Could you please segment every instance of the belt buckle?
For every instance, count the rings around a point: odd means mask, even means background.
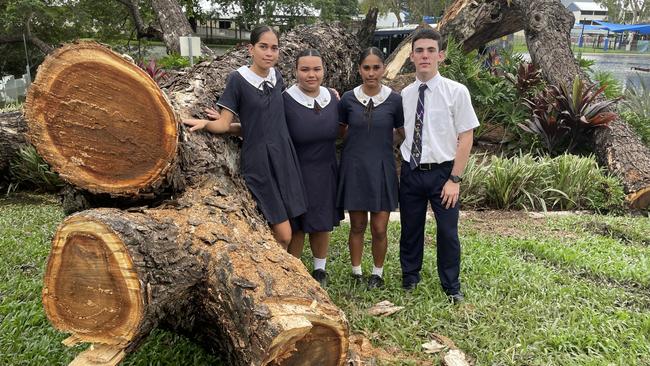
[[[432,164],[430,163],[422,163],[424,164],[420,164],[419,169],[425,171],[429,171],[433,168],[431,168]]]

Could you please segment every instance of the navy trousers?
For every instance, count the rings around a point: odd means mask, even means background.
[[[436,243],[437,247],[437,268],[442,287],[448,295],[455,294],[460,291],[460,257],[461,253],[458,235],[459,203],[448,209],[442,205],[441,192],[451,173],[453,162],[447,162],[439,164],[432,164],[430,170],[411,169],[408,162],[403,161],[400,176],[399,197],[401,228],[400,251],[400,260],[402,271],[402,280],[405,287],[420,281],[420,272],[422,268],[424,241],[424,233],[427,207],[430,203],[437,223]]]

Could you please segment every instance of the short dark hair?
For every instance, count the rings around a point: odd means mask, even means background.
[[[295,63],[296,67],[298,66],[299,59],[303,57],[312,56],[318,57],[321,58],[321,62],[322,61],[322,57],[319,51],[315,49],[311,48],[309,48],[302,51],[297,55]]]
[[[370,55],[376,55],[380,59],[382,63],[385,62],[385,56],[384,54],[379,48],[375,47],[370,47],[366,49],[360,54],[358,61],[358,65],[361,65],[366,58]]]
[[[429,39],[437,41],[439,47],[439,51],[446,50],[446,42],[443,43],[441,33],[436,30],[429,28],[423,28],[416,31],[412,39],[411,44],[412,49],[416,41],[422,39]]]
[[[279,42],[279,37],[280,39],[278,32],[273,28],[269,26],[265,25],[261,25],[256,27],[251,31],[250,36],[250,42],[253,46],[254,45],[258,43],[261,37],[261,35],[267,32],[271,32],[275,35],[278,40],[278,44]]]

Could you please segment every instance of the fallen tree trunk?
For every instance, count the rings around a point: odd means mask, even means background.
[[[570,31],[574,23],[574,16],[558,0],[518,0],[478,1],[458,0],[450,6],[439,25],[443,37],[451,37],[463,43],[463,49],[467,52],[494,39],[523,29],[532,61],[541,70],[544,77],[550,84],[557,85],[563,84],[570,85],[577,74],[588,84],[592,83],[579,67],[571,50]],[[598,129],[594,134],[594,148],[601,163],[613,174],[622,180],[628,200],[632,207],[643,209],[650,206],[650,150],[640,139],[626,122],[619,118],[607,128]]]
[[[9,180],[9,169],[11,162],[17,154],[21,147],[25,146],[27,142],[26,137],[27,126],[20,110],[12,112],[0,113],[0,181],[4,182]]]
[[[159,88],[142,70],[130,68],[131,63],[114,53],[92,44],[84,46],[66,46],[59,49],[39,67],[39,73],[45,76],[37,78],[30,88],[25,109],[30,128],[30,139],[40,154],[62,178],[73,186],[64,190],[64,205],[68,213],[92,207],[128,207],[136,205],[153,205],[181,191],[207,171],[218,169],[211,154],[198,156],[192,151],[193,137],[184,136],[176,124],[176,115],[204,117],[203,109],[215,105],[225,86],[227,74],[250,61],[246,47],[239,47],[209,62],[200,63],[190,70],[166,81],[163,87],[170,99],[156,93]],[[360,48],[355,37],[350,37],[344,28],[322,24],[314,27],[301,26],[281,37],[281,54],[278,66],[288,86],[295,81],[294,68],[296,55],[305,48],[316,48],[320,50],[328,71],[325,84],[340,91],[349,90],[356,84],[357,68],[350,54],[359,54]],[[225,137],[223,141],[232,141],[230,147],[214,147],[215,151],[222,151],[231,155],[232,160],[238,160],[237,140]],[[141,80],[147,84],[141,89],[133,87]],[[94,52],[99,52],[96,58],[87,57]]]
[[[199,188],[189,190],[180,200],[184,209],[164,208],[130,213],[115,209],[94,209],[70,216],[58,228],[46,270],[43,301],[48,318],[56,328],[73,334],[65,343],[91,342],[95,347],[79,355],[75,362],[104,358],[106,364],[115,365],[142,342],[153,328],[159,325],[183,333],[219,355],[232,365],[300,364],[340,365],[345,361],[348,347],[348,328],[345,316],[311,277],[300,261],[282,250],[268,233],[260,236],[261,221],[251,226],[248,218],[241,217],[241,207],[236,206],[237,197],[218,196],[212,185],[220,182],[210,180]],[[229,206],[231,210],[211,213],[214,207],[205,203],[206,198],[211,198],[211,204]]]
[[[73,334],[67,343],[90,342],[97,344],[72,362],[80,364],[94,360],[113,365],[135,349],[154,326],[162,325],[189,335],[228,358],[231,365],[300,364],[343,365],[348,347],[348,325],[344,315],[331,301],[298,260],[289,255],[273,239],[239,173],[239,139],[202,132],[188,133],[178,125],[177,115],[201,115],[204,107],[213,105],[225,83],[225,76],[245,59],[241,49],[231,52],[231,56],[202,64],[166,85],[173,108],[151,80],[132,64],[96,44],[82,43],[63,47],[48,59],[31,89],[26,107],[31,139],[45,158],[69,181],[102,195],[138,200],[148,195],[162,200],[156,209],[130,208],[128,212],[112,209],[89,210],[68,218],[57,230],[45,275],[43,298],[47,316],[56,327]],[[323,56],[332,58],[330,65],[342,65],[330,74],[331,84],[343,83],[357,73],[352,60],[342,58],[342,48],[354,45],[339,28],[324,26],[325,46],[332,46]],[[282,67],[289,68],[295,54],[307,46],[324,46],[318,33],[303,30],[299,33],[312,44],[286,41]]]

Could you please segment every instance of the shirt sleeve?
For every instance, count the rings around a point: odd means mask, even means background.
[[[223,108],[227,109],[233,113],[238,116],[239,114],[240,107],[241,91],[239,83],[239,80],[236,75],[237,71],[231,73],[228,77],[226,85],[224,90],[217,104],[219,106]]]
[[[402,97],[398,94],[396,94],[396,107],[394,121],[394,128],[400,128],[404,126],[404,117],[403,108]]]
[[[458,134],[462,133],[475,128],[479,126],[479,122],[472,105],[470,95],[468,89],[464,86],[458,90],[455,100],[453,108],[454,125]]]
[[[339,122],[341,124],[347,125],[349,124],[348,119],[347,97],[344,95],[338,104]]]

